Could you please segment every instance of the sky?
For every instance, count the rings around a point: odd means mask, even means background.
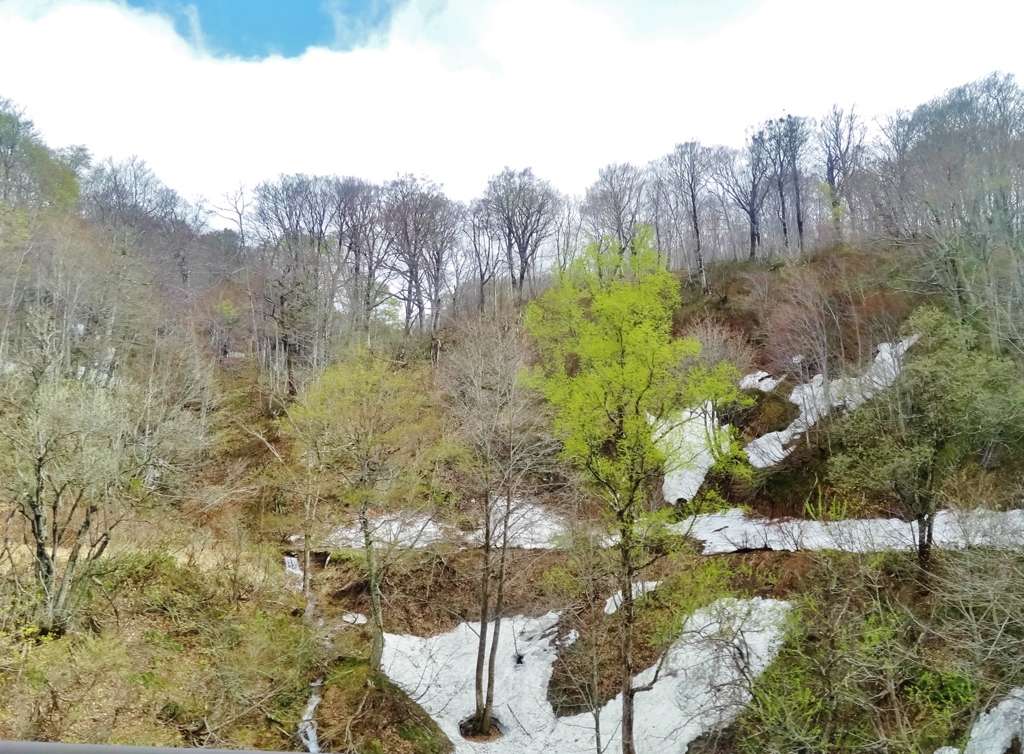
[[[194,0],[0,0],[0,94],[22,106],[52,147],[84,143],[96,158],[139,156],[170,186],[189,199],[204,197],[214,205],[227,192],[287,173],[354,175],[381,182],[407,172],[432,178],[456,199],[470,200],[504,167],[529,167],[567,193],[582,193],[604,165],[614,162],[646,163],[689,139],[740,146],[749,126],[787,113],[820,117],[835,102],[872,117],[915,105],[998,69],[1024,80],[1024,49],[1017,38],[1024,25],[1024,0],[859,0],[856,4],[811,0]]]

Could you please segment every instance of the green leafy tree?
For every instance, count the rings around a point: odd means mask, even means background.
[[[687,408],[704,405],[709,399],[739,395],[735,387],[727,384],[724,370],[702,370],[691,380],[685,364],[701,351],[695,339],[672,339],[672,315],[679,301],[679,286],[652,245],[650,231],[643,230],[625,255],[614,244],[605,252],[596,244],[557,278],[552,288],[526,311],[526,325],[537,341],[543,365],[532,377],[556,409],[555,428],[564,445],[564,456],[581,470],[589,488],[605,502],[617,548],[617,581],[621,590],[619,670],[623,702],[621,735],[623,754],[633,754],[634,696],[647,688],[633,685],[636,605],[632,587],[645,568],[665,552],[666,511],[652,511],[652,504],[666,458],[656,439]]]
[[[341,502],[357,505],[370,590],[372,643],[370,663],[373,670],[380,670],[384,639],[381,599],[382,572],[379,548],[371,522],[371,509],[387,502],[403,477],[409,473],[429,423],[428,375],[421,366],[405,366],[367,350],[359,350],[329,368],[321,378],[304,391],[289,410],[284,431],[294,439],[307,482],[306,508],[309,518],[315,510],[326,474],[339,474],[343,483],[338,496]]]
[[[916,310],[906,323],[906,332],[919,336],[894,386],[838,422],[836,430],[842,448],[832,456],[830,472],[834,480],[852,487],[896,494],[917,527],[918,561],[925,571],[928,567],[933,540],[934,518],[944,499],[948,481],[974,457],[1020,435],[1024,393],[1018,371],[1012,362],[980,349],[975,332],[933,306]]]

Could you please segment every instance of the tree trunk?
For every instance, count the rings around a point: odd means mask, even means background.
[[[791,167],[791,172],[793,180],[794,192],[794,200],[798,238],[798,247],[801,254],[804,250],[804,220],[802,206],[802,200],[800,186],[799,174],[794,163]]]
[[[781,226],[784,242],[784,248],[788,251],[789,245],[787,213],[787,208],[785,198],[785,190],[784,175],[780,175],[777,179],[777,190],[779,195],[780,207],[780,216]]]
[[[99,508],[94,504],[90,504],[87,509],[85,517],[76,534],[74,542],[68,558],[58,591],[54,600],[51,621],[55,620],[55,625],[62,629],[70,618],[69,603],[71,594],[72,574],[76,567],[80,554],[82,544],[92,525],[92,518]]]
[[[931,562],[931,554],[934,537],[934,523],[935,513],[930,511],[917,517],[917,549],[918,563],[922,573],[929,573]]]
[[[695,240],[695,255],[703,293],[707,294],[709,290],[702,248],[702,242],[696,206],[696,196],[691,191],[691,219]]]
[[[484,711],[480,721],[480,732],[485,735],[491,732],[495,683],[495,669],[502,617],[508,546],[508,528],[511,509],[511,498],[506,496],[505,505],[505,514],[503,518],[503,532],[499,564],[498,579],[494,613],[494,624],[491,634],[491,644],[488,661],[488,671],[487,688]]]
[[[635,576],[635,569],[633,561],[633,530],[629,521],[623,521],[620,526],[620,575],[619,582],[622,598],[619,610],[621,617],[620,682],[622,697],[622,713],[621,734],[622,754],[636,754],[634,735],[635,692],[633,688],[634,656],[635,607],[632,587]]]
[[[760,235],[759,220],[756,213],[749,213],[750,231],[750,260],[756,260],[756,251],[760,244]]]
[[[841,207],[841,200],[837,188],[830,184],[829,187],[830,209],[832,218],[835,241],[837,244],[842,242],[843,237],[841,219],[842,214]]]
[[[288,397],[295,397],[298,392],[295,378],[293,346],[291,341],[287,334],[282,337],[282,346],[284,351],[286,375],[286,389]]]
[[[483,564],[481,580],[480,605],[481,612],[475,674],[475,717],[478,723],[484,719],[484,673],[489,623],[491,555],[492,535],[490,519],[490,497],[488,492],[485,501],[483,556]]]
[[[372,641],[370,659],[370,668],[375,672],[379,672],[381,667],[384,639],[380,590],[381,579],[369,525],[369,499],[365,495],[361,501],[359,518],[362,532],[369,579],[371,606],[370,625]]]

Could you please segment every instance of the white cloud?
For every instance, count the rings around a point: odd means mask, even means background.
[[[1024,74],[1016,34],[1024,25],[1024,4],[1017,0],[976,0],[970,7],[917,0],[863,0],[855,5],[802,0],[762,0],[715,23],[693,3],[666,3],[655,0],[413,0],[361,48],[345,52],[312,48],[299,58],[251,61],[217,58],[178,36],[169,18],[132,9],[111,0],[0,0],[0,93],[25,107],[51,144],[85,143],[97,156],[140,154],[167,183],[186,195],[215,198],[241,181],[251,185],[282,172],[354,174],[381,181],[403,171],[430,175],[458,198],[471,198],[502,166],[531,167],[565,191],[582,192],[601,166],[612,161],[646,162],[687,138],[738,144],[747,126],[783,112],[820,115],[834,102],[856,103],[863,114],[877,114],[912,105],[994,70]]]

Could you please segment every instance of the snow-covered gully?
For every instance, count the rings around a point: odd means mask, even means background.
[[[557,649],[556,636],[557,612],[536,618],[514,617],[506,620],[511,628],[501,633],[498,655],[495,710],[503,731],[502,737],[486,743],[470,742],[461,737],[458,724],[472,713],[477,625],[463,622],[451,632],[430,638],[396,635],[385,637],[384,671],[429,713],[454,744],[457,754],[520,754],[527,752],[589,753],[595,750],[595,716],[588,712],[558,719],[546,697]],[[700,734],[731,721],[749,700],[748,683],[768,666],[783,640],[782,622],[789,608],[786,602],[756,598],[751,600],[722,599],[690,616],[679,639],[671,646],[659,671],[653,666],[636,677],[638,687],[656,679],[652,689],[636,697],[637,751],[647,754],[685,751],[686,745]],[[615,697],[599,710],[603,750],[612,754],[620,750],[617,739],[622,700]]]
[[[800,410],[797,418],[785,429],[766,434],[751,441],[744,448],[750,464],[756,468],[766,468],[780,464],[793,450],[798,439],[836,408],[852,409],[861,405],[880,391],[893,385],[900,372],[902,357],[917,340],[917,335],[895,343],[882,343],[874,360],[862,374],[828,381],[819,373],[808,383],[798,385],[790,392],[789,400]],[[667,502],[674,504],[680,500],[689,501],[696,495],[715,461],[712,449],[715,443],[726,443],[728,438],[722,433],[728,426],[719,424],[714,412],[709,405],[688,410],[658,430],[658,443],[667,457],[663,496]],[[769,392],[777,388],[781,381],[762,371],[744,376],[740,382],[740,389]]]
[[[708,555],[753,550],[799,551],[834,550],[852,552],[910,551],[917,548],[917,524],[896,519],[850,519],[832,522],[804,520],[774,520],[750,518],[740,509],[731,509],[722,513],[699,515],[675,525],[674,529],[704,543],[703,552]],[[1011,548],[1024,545],[1024,509],[1001,512],[985,510],[963,511],[942,510],[936,514],[934,525],[934,545],[941,548],[960,548],[972,546],[985,546]]]
[[[788,399],[799,408],[799,416],[785,429],[767,434],[750,442],[745,448],[750,464],[756,468],[764,468],[777,465],[793,451],[795,441],[835,408],[853,409],[861,405],[880,391],[893,385],[899,375],[903,355],[918,340],[916,335],[896,343],[881,343],[876,358],[861,375],[827,381],[819,373],[808,383],[795,386]],[[762,389],[768,385],[761,380],[750,386]],[[747,375],[745,381],[758,375]]]

